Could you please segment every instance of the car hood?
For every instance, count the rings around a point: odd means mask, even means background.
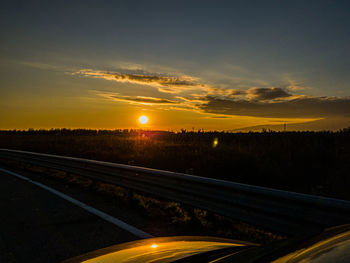
[[[170,262],[198,254],[221,249],[237,247],[241,247],[243,248],[254,244],[242,241],[237,241],[229,239],[208,237],[185,236],[181,237],[171,237],[153,238],[134,241],[113,246],[98,250],[64,261],[64,263],[74,263],[78,262],[93,263],[112,263],[116,262],[121,263],[133,263],[144,262],[161,263]]]

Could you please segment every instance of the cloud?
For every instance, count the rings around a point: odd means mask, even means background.
[[[160,104],[164,105],[165,104],[179,104],[179,102],[167,99],[161,98],[150,97],[140,96],[125,96],[113,95],[109,95],[108,97],[115,100],[129,102],[133,103],[148,104]]]
[[[208,95],[218,98],[227,99],[238,98],[248,100],[263,101],[279,99],[284,98],[291,97],[292,95],[284,89],[280,88],[273,87],[269,88],[252,88],[245,90],[240,89],[224,88],[211,87],[207,89],[208,91]]]
[[[182,100],[189,103],[205,103],[207,102],[206,97],[189,96],[185,97],[181,96],[176,96],[175,98]]]
[[[231,98],[242,95],[246,95],[248,91],[244,90],[228,88],[223,88],[211,87],[207,87],[208,95],[218,96],[222,97],[226,97]]]
[[[301,91],[306,89],[310,89],[306,87],[305,86],[303,82],[299,82],[291,79],[288,79],[288,84],[286,85],[286,89],[290,91]]]
[[[98,78],[119,82],[124,82],[145,85],[156,87],[160,91],[166,93],[176,93],[180,92],[184,90],[200,89],[206,86],[203,84],[197,83],[197,78],[185,75],[179,76],[171,76],[163,75],[155,73],[151,73],[140,70],[136,73],[129,73],[116,72],[104,71],[88,69],[84,69],[73,73],[73,75],[80,75],[89,77]]]
[[[215,115],[260,117],[267,118],[325,118],[346,117],[350,116],[350,97],[316,97],[293,93],[303,89],[303,84],[290,81],[277,87],[269,86],[238,88],[237,86],[221,85],[209,85],[197,78],[191,76],[183,75],[178,76],[169,74],[150,73],[140,69],[135,70],[121,69],[116,72],[84,69],[72,74],[88,77],[99,78],[119,82],[135,83],[142,85],[152,86],[162,93],[155,97],[143,96],[130,96],[122,91],[122,94],[116,93],[112,93],[108,95],[102,95],[109,99],[132,103],[156,105],[160,108],[188,110]],[[162,98],[165,92],[167,98]]]
[[[280,88],[276,88],[272,87],[274,88],[252,88],[247,91],[247,95],[252,99],[260,101],[277,99],[278,98],[282,98],[291,96],[292,95],[284,90],[285,89]]]
[[[305,97],[289,100],[273,102],[238,100],[222,99],[208,96],[206,104],[197,105],[200,109],[207,113],[248,116],[261,117],[286,118],[313,118],[341,116],[346,117],[350,116],[350,97],[345,97],[341,98],[335,97]]]
[[[73,73],[73,75],[79,75],[87,77],[99,78],[122,83],[130,83],[155,87],[159,92],[171,94],[175,94],[190,91],[197,91],[203,96],[212,96],[224,98],[235,98],[239,97],[243,99],[256,100],[271,100],[291,96],[291,94],[287,92],[287,89],[278,88],[274,87],[268,88],[267,87],[261,88],[239,89],[235,88],[215,86],[207,84],[195,77],[186,75],[177,76],[169,74],[168,75],[157,73],[148,72],[139,68],[137,70],[123,69],[119,69],[115,72],[89,69],[83,69]]]
[[[126,82],[132,82],[146,84],[153,84],[163,86],[192,86],[196,85],[192,82],[193,79],[189,77],[183,76],[185,77],[171,77],[161,76],[151,75],[131,74],[115,74],[113,75],[116,81]]]
[[[305,87],[299,86],[293,85],[295,86],[290,86],[286,87],[289,89],[287,90],[294,91],[301,91],[307,89]]]

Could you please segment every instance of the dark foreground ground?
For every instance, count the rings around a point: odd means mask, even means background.
[[[62,129],[60,130],[0,131],[0,147],[86,158],[142,166],[187,173],[203,176],[306,193],[316,194],[350,200],[350,175],[350,134],[349,129],[337,132],[273,132],[251,133],[197,132],[188,132],[184,131],[180,133],[149,131],[123,130],[109,131],[83,130],[72,130]]]
[[[0,262],[15,263],[34,262],[32,263],[50,262],[55,263],[91,251],[120,243],[135,240],[140,238],[113,224],[56,195],[29,181],[23,180],[10,172],[28,178],[77,200],[129,224],[156,237],[163,236],[176,236],[189,235],[216,236],[265,244],[279,240],[286,237],[258,228],[198,209],[165,200],[158,200],[114,186],[90,180],[83,177],[62,172],[33,166],[16,164],[1,160],[0,165],[0,221]]]
[[[120,229],[115,226],[60,198],[30,183],[0,171],[0,208],[2,212],[0,214],[0,262],[15,263],[34,262],[32,263],[51,262],[58,262],[94,250],[119,243],[135,240],[137,238],[124,230]]]

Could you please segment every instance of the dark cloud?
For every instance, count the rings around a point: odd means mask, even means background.
[[[121,101],[125,101],[132,102],[141,103],[160,104],[178,104],[179,102],[166,99],[162,98],[147,97],[137,96],[122,96],[112,95],[114,96],[110,96],[110,98]]]
[[[233,96],[240,95],[245,95],[247,92],[243,90],[235,89],[231,89],[230,91],[229,89],[229,94]]]
[[[253,89],[249,89],[247,93],[252,99],[259,100],[270,100],[292,96],[292,95],[288,93],[288,92],[281,88],[251,88]]]
[[[208,103],[197,106],[205,112],[209,113],[233,115],[264,117],[272,117],[279,118],[283,117],[288,118],[313,118],[335,116],[341,116],[345,117],[350,116],[350,97],[339,98],[331,97],[306,97],[290,100],[274,102],[265,102],[241,100],[236,100],[220,99],[212,97],[207,97]]]

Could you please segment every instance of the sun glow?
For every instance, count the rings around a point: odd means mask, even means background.
[[[148,121],[148,117],[144,115],[143,115],[139,117],[139,122],[142,124],[146,124]]]
[[[159,246],[157,244],[153,244],[152,243],[151,248],[157,248]]]
[[[213,145],[212,143],[213,148],[217,147],[218,143],[218,138],[215,138],[213,141]]]

